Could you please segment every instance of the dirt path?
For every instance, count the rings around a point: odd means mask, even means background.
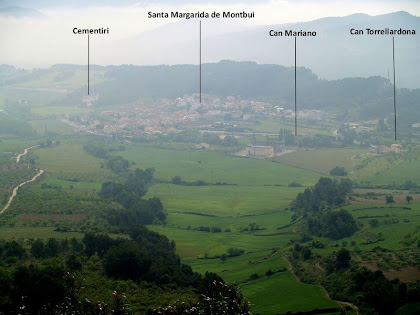
[[[39,170],[37,174],[31,179],[27,181],[21,183],[13,189],[12,195],[10,197],[8,202],[4,208],[0,211],[0,214],[3,214],[8,208],[11,204],[16,195],[19,188],[26,184],[34,181],[40,176],[44,173],[44,170]]]
[[[40,146],[38,145],[34,145],[36,146],[29,147],[24,149],[24,152],[20,154],[16,157],[16,162],[19,163],[22,156],[26,155],[27,154],[29,150]]]
[[[21,183],[13,189],[12,194],[9,199],[7,204],[5,206],[0,212],[0,215],[4,213],[10,206],[14,198],[16,197],[18,189],[24,185],[26,184],[34,181],[45,172],[41,168],[37,173],[32,179],[25,181]],[[16,162],[19,163],[22,156],[26,155],[27,154],[29,150],[40,146],[38,145],[34,145],[36,146],[29,147],[25,149],[24,148],[24,152],[20,154],[16,157]]]
[[[330,297],[328,292],[323,286],[319,285],[319,286],[325,293],[328,298],[342,305],[346,305],[351,307],[354,311],[355,310],[357,315],[361,315],[357,306],[349,302],[344,301],[334,300]],[[301,282],[294,272],[293,267],[291,263],[288,258],[287,254],[286,253],[283,257],[284,260],[288,263],[290,271],[297,281]],[[319,268],[322,268],[320,265]]]

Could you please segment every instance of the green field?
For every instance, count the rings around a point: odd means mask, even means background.
[[[177,175],[181,176],[183,180],[191,181],[202,180],[210,183],[225,182],[230,184],[247,185],[287,185],[293,181],[296,181],[305,186],[313,185],[318,179],[319,175],[315,173],[278,163],[262,160],[258,160],[246,158],[232,157],[221,152],[209,151],[183,151],[138,147],[130,147],[125,151],[116,153],[131,162],[137,163],[133,168],[145,168],[154,167],[156,170],[156,177],[166,180],[170,180]]]
[[[33,113],[42,116],[51,116],[69,114],[85,114],[90,113],[94,110],[85,107],[67,106],[43,106],[45,107],[40,107],[32,108],[31,111]]]
[[[58,135],[73,134],[74,132],[74,128],[67,124],[58,120],[48,119],[44,119],[46,120],[34,120],[30,121],[32,128],[36,131],[38,135],[45,136],[46,132],[50,132],[54,133]]]
[[[39,157],[39,167],[46,170],[48,172],[58,173],[59,172],[100,172],[100,162],[95,158],[84,151],[81,145],[65,144],[49,148],[43,148],[36,151],[36,152]]]
[[[298,193],[302,191],[302,188],[295,188],[267,186],[183,186],[168,184],[160,184],[152,187],[149,192],[148,196],[159,196],[165,204],[166,209],[170,212],[176,211],[187,212],[201,213],[219,216],[228,216],[251,215],[259,214],[278,210],[286,208]]]
[[[67,180],[63,180],[52,177],[48,177],[40,181],[33,183],[33,186],[38,187],[39,187],[43,184],[45,184],[55,186],[60,186],[64,189],[86,190],[98,190],[98,192],[101,188],[101,183],[97,182],[85,181],[80,181],[76,182]]]
[[[293,275],[289,272],[274,274],[270,277],[264,276],[254,281],[244,284],[240,286],[244,295],[249,299],[251,303],[256,303],[252,311],[264,314],[274,314],[290,312],[305,311],[309,311],[315,308],[326,308],[337,307],[339,304],[333,301],[328,298],[322,288],[317,286],[297,282]]]
[[[43,75],[36,80],[25,82],[18,84],[18,86],[25,87],[49,87],[53,86],[63,88],[74,89],[83,87],[87,85],[87,70],[71,70],[72,74],[67,78],[63,80],[56,80],[57,75],[64,73],[62,70],[58,71],[52,71],[48,73]],[[106,71],[90,70],[90,82],[92,85],[95,84],[100,83],[105,81],[104,75]]]
[[[58,102],[65,97],[65,94],[54,91],[37,90],[21,89],[9,87],[0,87],[0,108],[4,108],[8,101],[17,102],[28,101],[31,108],[36,107],[44,106],[52,102]]]
[[[349,172],[353,171],[360,162],[360,160],[354,157],[366,155],[370,151],[367,149],[320,149],[316,150],[303,150],[283,155],[278,158],[280,162],[297,167],[315,172],[322,173],[328,175],[330,170],[337,166],[342,166]]]
[[[408,180],[418,183],[420,182],[420,156],[415,159],[406,161],[402,161],[396,165],[390,168],[388,167],[378,174],[374,176],[366,177],[373,185],[378,184],[384,184],[392,182],[397,182],[395,183],[401,184]]]
[[[112,172],[104,168],[101,168],[101,161],[85,152],[82,147],[82,145],[74,144],[60,144],[62,145],[36,150],[36,154],[39,158],[36,166],[46,171],[47,176],[53,176],[57,178],[68,180],[76,178],[77,181],[92,182],[105,182],[108,177],[112,176]]]
[[[5,152],[12,152],[15,154],[19,153],[23,153],[24,149],[32,146],[38,144],[39,140],[24,140],[16,138],[4,137],[0,137],[0,153]]]
[[[275,120],[271,119],[263,120],[259,121],[256,125],[251,126],[251,129],[260,132],[265,132],[277,134],[279,133],[280,128],[287,129],[291,131],[295,129],[294,119],[290,118],[290,119]],[[315,126],[315,124],[309,121],[304,120],[300,120],[300,123],[298,128],[299,134],[315,134],[313,133],[322,134],[331,134],[336,128],[336,126],[332,124],[328,124],[324,123],[324,125],[320,126]]]

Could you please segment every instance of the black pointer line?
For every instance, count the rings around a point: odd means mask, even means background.
[[[395,142],[397,139],[397,117],[396,100],[396,87],[395,80],[396,82],[395,75],[395,55],[394,40],[394,36],[393,39],[393,79],[394,87],[393,85],[394,103],[394,136]]]
[[[294,81],[295,85],[295,136],[297,136],[297,61],[296,44],[296,36],[295,39],[295,83]]]
[[[90,88],[90,63],[89,56],[90,52],[89,45],[90,47],[89,38],[89,33],[88,36],[88,94],[89,96]]]

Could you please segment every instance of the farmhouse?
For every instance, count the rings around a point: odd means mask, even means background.
[[[401,145],[399,144],[392,144],[391,147],[391,151],[395,153],[400,153],[401,151]]]
[[[201,142],[203,143],[200,143],[195,146],[197,150],[198,149],[201,149],[202,150],[211,148],[209,147],[211,146],[207,143]]]
[[[272,146],[261,146],[247,145],[248,156],[259,157],[270,157],[274,155],[274,147]]]

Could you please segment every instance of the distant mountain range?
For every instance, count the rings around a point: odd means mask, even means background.
[[[350,29],[386,29],[408,29],[416,31],[416,35],[405,35],[395,36],[396,68],[397,87],[420,88],[420,67],[420,18],[405,12],[397,12],[389,14],[374,16],[363,14],[356,14],[344,17],[336,17],[324,18],[310,22],[264,26],[241,26],[236,23],[232,26],[232,22],[206,20],[202,21],[202,62],[217,62],[221,60],[254,61],[261,63],[279,64],[288,66],[294,64],[294,37],[269,37],[269,31],[291,29],[296,30],[317,31],[316,37],[297,37],[297,64],[311,69],[324,79],[341,79],[347,77],[364,77],[375,76],[392,77],[392,35],[367,36],[350,35]],[[121,53],[121,59],[133,64],[197,64],[199,59],[198,28],[198,20],[188,20],[172,23],[119,43],[118,47],[130,47]]]
[[[244,24],[241,20],[213,19],[202,19],[202,63],[214,63],[222,60],[253,61],[262,64],[275,64],[289,66],[294,65],[294,37],[274,37],[269,35],[270,30],[282,31],[287,30],[313,31],[317,33],[316,37],[297,37],[297,65],[314,70],[320,78],[332,80],[350,77],[363,77],[378,76],[389,78],[393,77],[392,56],[392,35],[350,35],[350,29],[366,30],[366,28],[377,29],[401,29],[415,30],[416,35],[395,35],[396,73],[397,87],[412,88],[420,88],[420,42],[419,38],[420,28],[420,18],[403,11],[388,14],[373,16],[365,14],[355,14],[343,17],[329,17],[308,22],[260,26]],[[156,65],[161,64],[199,64],[199,22],[196,18],[171,23],[133,37],[122,40],[110,40],[98,42],[92,51],[104,56],[114,64]],[[38,18],[44,18],[41,12],[33,8],[32,1],[24,0],[13,1],[5,0],[0,6],[0,15],[19,17],[26,16]],[[54,1],[42,0],[37,3],[37,8],[54,6]],[[83,1],[67,2],[67,6],[82,6]],[[120,4],[133,4],[133,0],[124,0]],[[101,2],[95,1],[91,5],[99,5]],[[110,1],[103,1],[104,6]]]

